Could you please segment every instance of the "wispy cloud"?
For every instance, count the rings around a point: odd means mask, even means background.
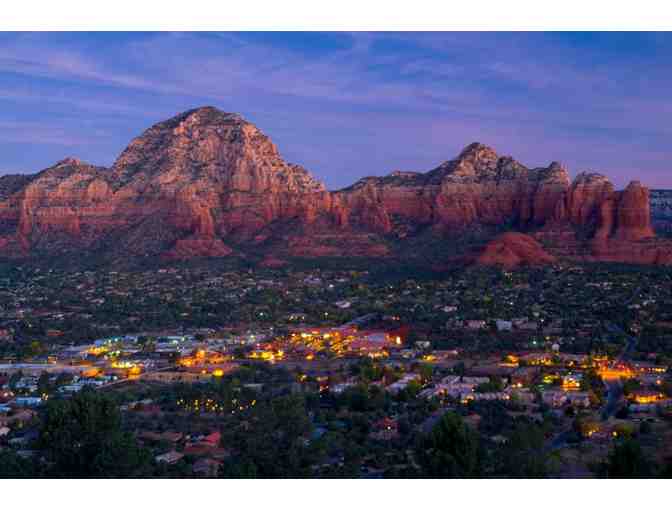
[[[346,185],[355,176],[382,173],[399,166],[423,169],[450,157],[464,145],[477,138],[534,165],[558,158],[578,167],[595,166],[621,180],[626,179],[623,161],[651,166],[651,172],[661,172],[663,160],[649,155],[668,152],[665,140],[672,133],[668,119],[672,109],[668,89],[672,74],[663,61],[672,44],[672,37],[665,34],[610,34],[578,39],[570,34],[376,33],[311,34],[307,43],[301,34],[264,37],[253,34],[161,33],[108,35],[103,45],[92,35],[19,34],[0,38],[0,102],[10,106],[0,113],[0,122],[10,122],[0,135],[0,144],[32,138],[38,143],[81,145],[93,155],[109,161],[115,154],[102,155],[98,150],[120,150],[130,137],[152,122],[192,106],[212,104],[247,115],[275,138],[283,152],[312,168],[332,186]],[[22,162],[7,161],[8,166],[24,166]],[[633,43],[624,50],[623,36]]]

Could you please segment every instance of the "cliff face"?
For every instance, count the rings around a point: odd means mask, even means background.
[[[669,264],[672,260],[672,244],[657,240],[652,226],[649,194],[649,190],[638,181],[633,181],[622,192],[614,192],[603,201],[600,207],[598,217],[598,228],[592,241],[592,254],[595,260],[606,261],[629,262],[647,264]]]
[[[481,144],[471,144],[455,159],[444,163],[428,173],[396,173],[380,178],[364,178],[351,187],[336,193],[350,213],[349,220],[386,233],[395,231],[395,223],[432,226],[441,231],[461,229],[475,223],[494,225],[510,223],[523,227],[543,224],[564,214],[562,208],[558,209],[558,202],[562,200],[569,186],[569,176],[564,168],[555,162],[546,168],[529,169],[509,157],[500,157],[490,148]]]
[[[530,169],[482,144],[470,144],[455,158],[426,173],[396,172],[384,177],[368,177],[343,190],[329,192],[302,167],[285,162],[270,139],[242,117],[207,107],[189,111],[153,126],[131,142],[111,168],[96,167],[70,157],[32,176],[9,176],[0,178],[0,256],[28,256],[32,254],[110,251],[126,257],[159,255],[168,259],[256,254],[268,260],[282,260],[288,257],[353,256],[395,256],[398,246],[414,245],[416,238],[429,232],[433,238],[449,241],[456,233],[484,229],[513,229],[528,232],[560,255],[595,260],[612,260],[668,264],[670,247],[656,240],[651,226],[648,190],[636,181],[619,193],[603,175],[582,173],[571,183],[566,169],[558,163]],[[530,264],[537,255],[540,263],[552,260],[527,241],[515,236],[501,239],[487,249],[485,260],[498,253]]]
[[[568,191],[566,201],[566,219],[577,225],[587,225],[596,218],[601,205],[605,200],[612,196],[614,192],[614,188],[610,181],[604,176],[599,174],[583,172],[577,176]]]
[[[249,237],[268,224],[279,219],[298,216],[303,221],[309,222],[315,208],[321,206],[328,196],[322,184],[315,180],[303,167],[288,164],[281,158],[275,145],[254,126],[235,114],[227,114],[212,108],[201,108],[183,114],[154,126],[133,141],[115,162],[110,172],[116,197],[125,203],[130,215],[143,214],[142,204],[151,199],[174,228],[190,239],[200,240],[231,236],[241,239]]]
[[[33,249],[53,250],[68,244],[86,246],[108,235],[124,235],[123,230],[138,228],[150,218],[164,229],[161,244],[168,249],[167,256],[184,258],[190,256],[222,256],[232,252],[219,238],[230,236],[240,240],[248,237],[277,219],[297,217],[308,224],[317,210],[329,205],[329,193],[304,168],[284,163],[273,143],[255,127],[237,115],[224,113],[212,108],[199,108],[153,126],[131,142],[110,169],[95,167],[71,158],[37,174],[21,189],[12,189],[0,204],[0,232],[5,239],[5,252],[12,247],[18,250],[15,254]]]

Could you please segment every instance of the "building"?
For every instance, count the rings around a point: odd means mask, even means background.
[[[223,462],[214,459],[208,458],[203,458],[196,461],[193,466],[192,470],[194,474],[199,476],[211,478],[217,477],[219,469]]]
[[[502,320],[497,319],[499,320],[496,320],[496,327],[498,331],[512,331],[513,325],[514,324],[510,321]]]
[[[467,329],[474,330],[481,330],[486,328],[486,321],[482,320],[467,320],[465,325]]]
[[[171,465],[176,463],[184,457],[184,454],[176,451],[171,451],[164,454],[156,456],[155,459],[157,463],[163,463]]]
[[[16,397],[13,402],[15,406],[22,407],[36,407],[42,405],[43,401],[41,397]]]
[[[417,374],[405,374],[402,378],[386,387],[387,391],[393,394],[397,394],[408,386],[411,382],[419,380],[420,376]]]

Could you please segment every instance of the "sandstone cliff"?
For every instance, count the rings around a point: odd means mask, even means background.
[[[240,116],[204,106],[155,125],[133,140],[108,170],[70,157],[32,176],[7,176],[0,179],[0,256],[21,257],[46,254],[104,253],[112,257],[160,256],[166,258],[252,256],[276,266],[292,257],[393,257],[428,249],[418,240],[430,238],[447,246],[473,232],[486,239],[503,230],[518,230],[531,235],[554,255],[577,259],[670,264],[672,247],[655,237],[650,220],[649,190],[636,181],[618,192],[604,175],[582,172],[571,183],[567,170],[558,162],[542,168],[528,168],[508,156],[500,156],[491,148],[476,142],[466,147],[458,156],[427,172],[395,172],[385,177],[367,177],[342,190],[330,192],[303,167],[285,162],[269,138]],[[525,263],[548,263],[554,258],[530,242],[531,237],[507,236],[489,245],[481,260],[503,259]]]

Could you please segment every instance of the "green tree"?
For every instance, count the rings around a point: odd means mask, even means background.
[[[609,478],[646,478],[651,477],[654,473],[654,466],[650,460],[645,456],[638,441],[630,438],[616,444],[616,445],[608,457],[606,469],[606,473]]]
[[[47,372],[43,372],[40,376],[37,383],[38,391],[40,395],[49,394],[51,389],[50,380],[50,376]]]
[[[421,439],[418,449],[418,458],[421,466],[426,475],[433,477],[446,478],[465,478],[482,476],[483,467],[483,451],[478,434],[466,425],[460,416],[452,412],[445,414],[429,434]]]
[[[544,436],[542,428],[533,424],[519,424],[508,437],[508,441],[499,450],[499,458],[497,463],[499,474],[510,477],[519,478],[540,478],[546,476],[548,471],[548,456],[544,451]]]
[[[0,450],[0,479],[15,478],[34,478],[40,475],[33,461],[21,457],[11,450]]]
[[[128,477],[140,475],[149,464],[150,457],[147,451],[139,447],[132,434],[122,431],[120,409],[111,397],[86,388],[69,400],[59,399],[48,401],[38,439],[38,444],[45,453],[46,458],[52,465],[52,475],[61,477]]]
[[[320,449],[307,445],[305,441],[312,428],[303,397],[299,395],[290,395],[259,403],[251,409],[247,419],[248,426],[243,430],[234,431],[232,435],[227,437],[228,441],[236,444],[238,453],[223,466],[220,472],[223,477],[231,478],[248,477],[276,478],[285,477],[304,477],[310,475],[309,467],[317,460],[314,454]]]

